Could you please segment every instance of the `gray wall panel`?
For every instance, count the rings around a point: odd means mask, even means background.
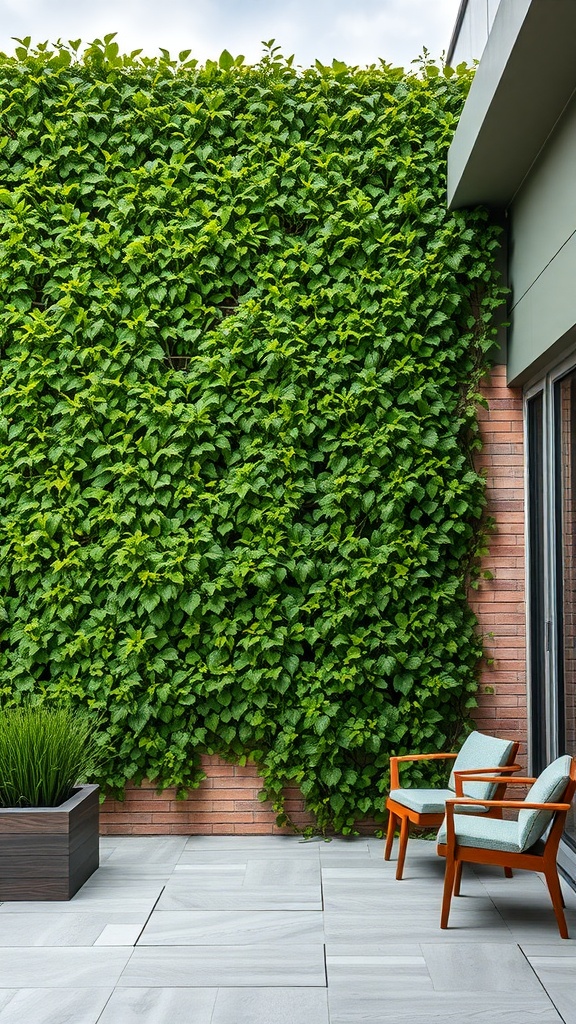
[[[513,290],[513,303],[519,301],[545,267],[554,258],[576,228],[576,95],[570,103],[565,115],[550,139],[545,150],[512,205],[510,251],[510,280]]]
[[[508,338],[509,381],[524,377],[550,358],[549,349],[576,324],[576,97],[573,97],[562,120],[549,140],[548,145],[518,194],[511,209],[511,228],[509,254],[509,278],[512,289],[512,325]]]
[[[549,363],[563,355],[574,342],[574,326],[576,322],[576,233],[567,242],[552,262],[548,265],[514,309],[508,340],[508,383],[515,385],[521,385]]]

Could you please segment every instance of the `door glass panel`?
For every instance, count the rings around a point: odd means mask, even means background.
[[[558,690],[558,729],[559,753],[576,753],[576,372],[572,372],[556,383],[555,388],[556,512],[557,563],[556,570],[557,589],[556,600],[558,614],[557,625],[558,662],[557,670]],[[567,836],[576,847],[576,814],[572,810],[567,823]]]
[[[529,587],[530,657],[530,695],[531,713],[530,717],[531,763],[532,770],[536,775],[545,767],[547,759],[546,684],[546,640],[545,585],[544,520],[544,446],[543,395],[541,391],[527,402],[528,478]]]

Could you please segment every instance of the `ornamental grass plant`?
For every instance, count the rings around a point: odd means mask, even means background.
[[[86,781],[96,769],[100,760],[100,748],[96,739],[93,718],[85,712],[68,707],[48,708],[40,704],[7,709],[0,713],[0,807],[6,808],[58,806],[70,797],[76,784]]]

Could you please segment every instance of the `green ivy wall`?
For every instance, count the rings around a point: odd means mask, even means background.
[[[33,695],[70,700],[99,714],[102,743],[112,755],[99,781],[111,792],[146,777],[181,789],[199,783],[201,751],[259,764],[267,795],[282,814],[282,785],[297,783],[320,826],[348,832],[357,819],[380,814],[390,752],[446,747],[465,730],[482,648],[466,598],[481,544],[484,483],[473,467],[478,381],[488,362],[493,311],[501,298],[492,264],[499,237],[483,211],[446,212],[445,156],[469,82],[469,72],[440,72],[425,62],[414,75],[385,65],[361,71],[338,64],[298,72],[273,49],[253,68],[224,53],[218,64],[122,57],[110,37],[86,50],[22,46],[0,60],[0,272],[2,285],[0,391],[0,701],[7,707]]]

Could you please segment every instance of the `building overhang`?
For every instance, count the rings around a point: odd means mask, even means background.
[[[451,209],[480,204],[501,208],[508,206],[524,180],[576,88],[576,0],[502,0],[494,24],[464,107],[448,154],[448,204]]]

